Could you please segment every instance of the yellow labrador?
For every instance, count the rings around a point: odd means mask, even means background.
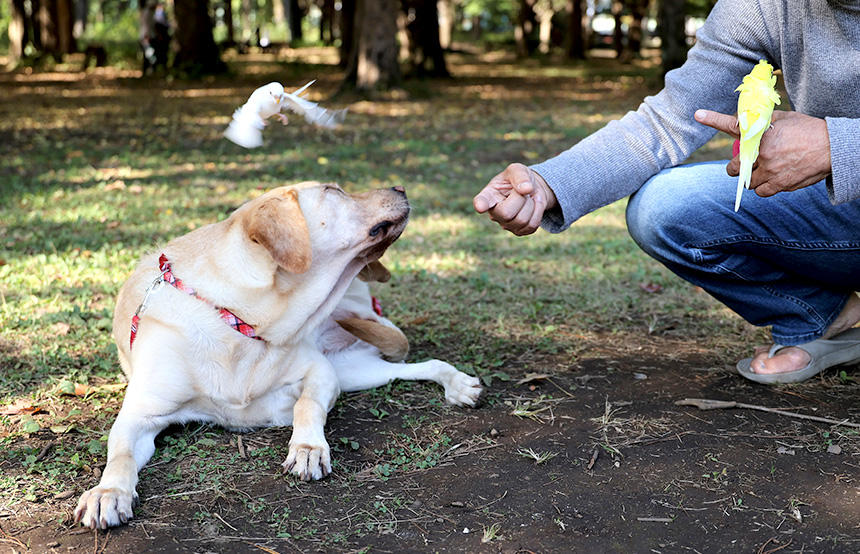
[[[331,472],[330,450],[324,434],[325,419],[340,392],[372,388],[398,378],[432,380],[444,386],[446,399],[453,404],[473,406],[482,392],[478,380],[437,359],[415,364],[400,363],[409,348],[402,331],[373,310],[367,285],[357,278],[385,281],[388,272],[376,261],[405,228],[410,209],[402,186],[353,195],[332,184],[306,183],[275,189],[241,206],[226,220],[201,228],[167,243],[161,252],[145,256],[118,296],[113,328],[121,365],[129,381],[123,404],[109,435],[107,464],[98,486],[82,494],[75,511],[75,519],[92,528],[120,525],[132,517],[139,471],[154,453],[154,437],[169,424],[203,420],[234,429],[293,425],[285,469],[305,480],[319,479]]]

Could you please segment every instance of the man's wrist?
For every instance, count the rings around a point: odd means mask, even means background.
[[[546,210],[554,209],[558,204],[555,194],[540,174],[530,168],[531,173],[536,186],[542,190],[545,198],[546,198]]]

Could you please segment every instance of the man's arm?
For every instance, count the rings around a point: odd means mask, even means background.
[[[860,119],[828,117],[825,120],[829,137],[831,174],[827,179],[827,188],[830,199],[833,205],[860,199],[860,155]]]
[[[720,0],[697,36],[697,43],[690,52],[687,61],[682,67],[667,74],[664,89],[655,96],[646,98],[638,110],[614,121],[556,157],[530,167],[535,175],[530,180],[532,187],[540,180],[545,182],[557,200],[557,208],[545,210],[540,225],[550,232],[560,232],[583,215],[633,193],[660,170],[679,164],[714,135],[715,131],[696,122],[692,116],[698,107],[734,113],[737,99],[733,90],[759,59],[777,60],[776,51],[766,27],[759,3],[740,0]],[[516,185],[498,193],[523,196]],[[497,221],[502,216],[490,208],[490,216]],[[515,198],[514,202],[529,206],[524,198]],[[481,194],[494,185],[492,181]]]

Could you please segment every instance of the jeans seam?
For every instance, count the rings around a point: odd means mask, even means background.
[[[691,243],[687,246],[699,249],[730,244],[747,243],[751,243],[774,246],[779,246],[792,249],[801,250],[849,250],[860,249],[860,242],[849,241],[836,244],[821,241],[810,242],[787,241],[766,237],[758,237],[754,235],[737,235],[739,236],[728,237],[697,243]]]

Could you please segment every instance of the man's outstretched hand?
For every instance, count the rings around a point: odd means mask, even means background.
[[[556,197],[542,177],[523,164],[515,163],[509,165],[504,171],[495,176],[473,200],[474,209],[479,213],[486,213],[503,228],[518,236],[534,233],[539,226],[545,211],[556,206]]]
[[[772,127],[763,134],[758,157],[753,167],[750,186],[760,197],[768,197],[784,191],[792,191],[814,184],[825,178],[832,172],[831,167],[829,136],[825,120],[792,111],[774,111],[772,119]],[[737,117],[708,110],[698,110],[694,114],[696,121],[726,133],[737,139],[739,135]],[[727,166],[727,173],[731,176],[738,176],[740,167],[739,157],[735,156]]]

